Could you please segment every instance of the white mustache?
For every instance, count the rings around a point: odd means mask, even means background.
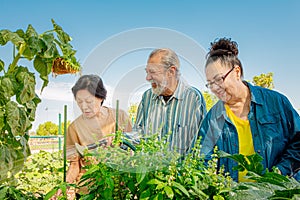
[[[156,81],[152,80],[149,80],[149,81],[150,84],[155,83],[153,84],[159,85]]]

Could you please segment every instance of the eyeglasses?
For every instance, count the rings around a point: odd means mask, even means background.
[[[226,77],[232,72],[235,67],[231,67],[233,68],[230,70],[223,76],[215,78],[214,81],[211,82],[206,84],[205,86],[210,89],[212,88],[214,84],[220,86],[224,82]]]

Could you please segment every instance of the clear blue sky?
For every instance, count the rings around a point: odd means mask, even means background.
[[[97,0],[75,1],[62,0],[40,1],[1,0],[0,29],[9,29],[14,31],[19,28],[25,29],[29,23],[40,33],[51,28],[51,17],[73,38],[72,44],[77,51],[77,57],[83,63],[94,48],[101,43],[114,35],[133,29],[147,27],[155,27],[173,30],[181,33],[193,39],[206,50],[208,50],[210,42],[221,37],[229,37],[236,41],[239,45],[240,52],[239,56],[243,64],[245,73],[245,79],[251,80],[253,76],[263,73],[274,72],[275,89],[287,96],[296,108],[300,108],[300,94],[297,88],[300,72],[300,68],[298,63],[300,42],[300,1],[294,0],[270,0],[262,1],[258,0],[248,1],[173,1],[168,0],[162,1],[157,0],[147,1],[121,1],[107,0],[101,1]],[[47,99],[39,108],[38,114],[39,122],[56,119],[57,113],[62,107],[53,100]],[[51,78],[53,84],[52,93],[55,93],[55,88],[70,88],[77,77],[71,76]],[[0,47],[1,58],[8,63],[11,53],[11,49]],[[199,89],[203,88],[203,81],[199,83]],[[72,108],[73,102],[69,101],[68,105]],[[69,91],[67,98],[73,98]],[[146,62],[146,56],[141,60]],[[114,80],[104,80],[108,83]]]

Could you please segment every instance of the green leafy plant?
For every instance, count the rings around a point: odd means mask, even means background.
[[[238,165],[235,169],[239,171],[247,170],[247,178],[254,181],[240,183],[231,188],[231,199],[239,199],[243,198],[254,199],[298,199],[300,195],[300,183],[293,178],[286,177],[280,174],[278,169],[274,167],[271,173],[268,169],[265,170],[261,162],[263,158],[259,154],[255,154],[248,156],[244,156],[239,154],[231,155],[221,151],[219,153],[219,157],[225,157],[230,158],[236,161]]]
[[[217,173],[217,167],[214,161],[210,162],[208,168],[204,164],[203,159],[199,158],[197,153],[188,155],[184,161],[176,151],[170,151],[167,137],[159,140],[156,134],[151,137],[142,139],[136,147],[135,153],[128,150],[121,150],[118,146],[103,148],[85,153],[85,159],[91,159],[91,157],[97,161],[92,163],[86,167],[87,172],[83,175],[79,187],[88,186],[89,192],[82,195],[82,199],[214,199],[225,199],[228,195],[233,180],[228,176],[221,173]],[[197,147],[200,147],[198,142]]]
[[[38,196],[35,194],[28,192],[27,191],[18,189],[14,186],[1,185],[0,188],[0,199],[7,200],[36,200],[43,199],[43,197],[42,196]]]
[[[53,29],[40,34],[36,32],[32,25],[28,25],[26,30],[19,29],[14,32],[6,29],[0,31],[0,45],[3,46],[9,43],[13,44],[12,62],[7,65],[0,58],[0,97],[0,159],[1,163],[0,168],[0,184],[7,181],[7,179],[12,178],[14,174],[21,170],[26,159],[30,154],[30,150],[28,144],[28,132],[32,126],[32,122],[35,118],[36,107],[41,100],[35,92],[36,81],[34,73],[30,71],[28,67],[22,66],[17,63],[22,59],[32,61],[34,68],[43,81],[42,90],[49,83],[48,76],[51,72],[54,61],[58,58],[62,58],[71,66],[79,70],[80,66],[75,57],[75,51],[70,44],[71,38],[68,34],[63,31],[61,27],[52,20]]]
[[[58,191],[59,190],[61,191],[62,195],[58,196],[57,195],[55,199],[60,200],[66,200],[68,199],[67,190],[67,189],[71,187],[76,188],[76,185],[67,183],[65,182],[61,182],[61,183],[55,186],[52,190],[47,193],[44,197],[45,200],[52,199],[52,198]]]
[[[38,153],[30,156],[25,163],[23,169],[15,175],[15,180],[9,184],[3,184],[0,187],[0,199],[14,199],[18,200],[20,199],[24,200],[31,199],[46,199],[46,194],[55,187],[57,187],[61,182],[63,177],[62,172],[63,162],[61,156],[61,152],[50,153],[45,151],[41,151]]]
[[[30,192],[34,194],[36,193],[45,195],[47,193],[61,182],[63,178],[62,167],[63,169],[63,163],[62,152],[51,153],[44,151],[40,151],[40,152],[32,155],[28,158],[24,165],[23,169],[18,173],[14,176],[17,180],[17,188],[26,191]]]
[[[118,144],[125,139],[121,134],[119,139],[114,141],[115,145],[111,147],[101,148],[95,150],[85,151],[84,158],[91,161],[86,167],[86,173],[82,176],[80,184],[76,186],[62,183],[57,186],[46,195],[48,200],[58,189],[65,190],[65,194],[59,198],[66,200],[66,186],[79,188],[84,187],[88,187],[88,193],[82,194],[81,199],[139,199],[143,200],[166,199],[212,199],[217,200],[232,199],[237,200],[246,198],[250,200],[259,199],[295,199],[299,198],[300,183],[294,179],[278,174],[275,169],[271,172],[264,169],[261,163],[262,159],[258,154],[251,155],[246,157],[239,154],[235,155],[231,155],[216,149],[209,162],[205,165],[203,157],[200,157],[200,145],[198,140],[192,153],[188,155],[183,159],[174,151],[170,151],[167,136],[160,141],[156,135],[141,140],[133,153],[130,149],[124,150],[119,148]],[[224,168],[218,169],[217,165],[219,157],[227,157],[239,163],[236,169],[242,171],[246,169],[248,172],[247,177],[256,182],[244,182],[238,183],[234,182],[228,174],[224,172]]]

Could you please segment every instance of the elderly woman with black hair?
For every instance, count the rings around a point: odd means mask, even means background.
[[[300,166],[300,117],[287,98],[283,95],[275,91],[253,85],[243,80],[243,68],[238,56],[238,52],[237,43],[225,38],[223,38],[211,44],[211,48],[208,54],[208,58],[205,66],[205,70],[207,82],[206,86],[217,96],[219,100],[211,109],[202,123],[199,134],[202,146],[201,152],[205,155],[206,160],[210,160],[215,146],[220,150],[224,151],[230,154],[237,154],[250,155],[257,153],[263,157],[263,166],[271,171],[273,166],[277,167],[283,175],[293,176]],[[245,181],[244,176],[247,172],[241,172],[233,171],[233,167],[237,165],[236,161],[226,158],[219,158],[218,167],[224,165],[225,171],[230,172],[231,177],[237,181]]]
[[[84,171],[82,168],[85,163],[81,157],[76,152],[75,145],[76,143],[80,145],[85,146],[92,144],[106,137],[110,134],[115,133],[116,123],[116,110],[103,105],[107,92],[100,77],[96,75],[85,75],[80,77],[72,89],[75,100],[82,113],[79,117],[72,122],[68,128],[66,145],[67,149],[67,158],[70,162],[66,177],[66,182],[72,183],[79,180]],[[118,116],[118,125],[123,131],[130,132],[132,127],[128,115],[122,110],[120,110]],[[109,140],[107,145],[112,144]]]

